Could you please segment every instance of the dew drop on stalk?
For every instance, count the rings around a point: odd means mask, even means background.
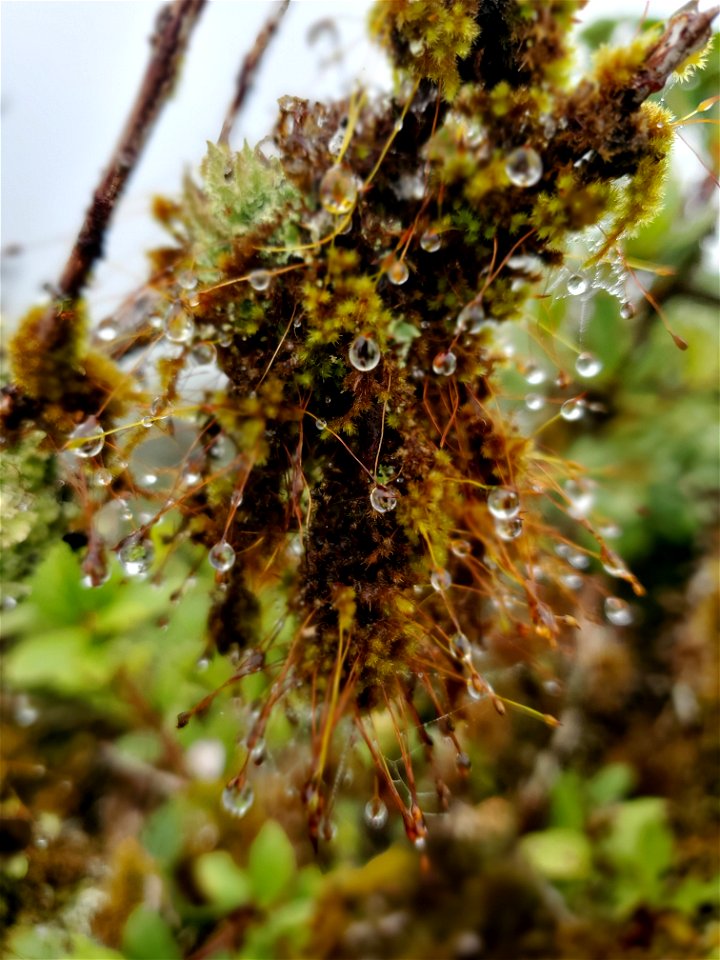
[[[70,435],[69,440],[71,444],[70,450],[75,456],[85,459],[98,455],[105,445],[105,438],[102,428],[95,417],[89,417],[75,428]]]
[[[420,236],[420,246],[425,252],[432,253],[440,249],[441,245],[441,238],[439,234],[432,230],[427,230]]]
[[[512,541],[518,538],[522,534],[523,524],[522,520],[518,517],[513,517],[509,519],[495,521],[495,530],[500,539],[507,541]]]
[[[224,539],[217,542],[210,550],[208,556],[209,561],[212,567],[220,573],[226,573],[232,568],[235,562],[235,549]]]
[[[520,510],[520,499],[516,491],[506,487],[495,487],[489,493],[487,502],[489,511],[495,519],[507,520],[517,516]]]
[[[101,487],[107,487],[113,482],[113,476],[111,471],[106,468],[99,468],[94,475],[94,480],[97,485]]]
[[[471,647],[470,642],[465,634],[461,632],[456,632],[450,639],[450,649],[452,654],[457,660],[468,661],[471,659]]]
[[[370,497],[371,506],[376,512],[381,514],[389,512],[395,509],[397,505],[397,497],[394,491],[382,485],[377,485],[371,490]]]
[[[582,274],[573,274],[568,279],[566,284],[568,293],[572,296],[581,296],[587,292],[588,288],[588,281]]]
[[[217,354],[215,346],[211,342],[203,341],[194,346],[190,354],[190,359],[195,366],[207,366],[211,365],[215,362]]]
[[[477,334],[487,323],[485,311],[480,303],[471,302],[461,309],[458,315],[456,323],[456,330],[459,332],[467,331],[471,334]]]
[[[367,825],[372,828],[378,830],[382,829],[388,821],[388,811],[384,802],[378,798],[374,798],[366,803],[364,810],[364,818]]]
[[[450,549],[453,555],[461,559],[470,555],[472,550],[472,545],[468,540],[462,539],[455,539],[450,542]]]
[[[317,418],[315,422],[315,426],[318,431],[322,431],[326,429],[327,425],[327,421],[321,418]]]
[[[622,303],[620,310],[620,314],[621,318],[626,320],[631,319],[636,315],[636,309],[633,303],[629,301],[626,301]]]
[[[138,535],[134,535],[127,538],[122,544],[118,552],[119,562],[125,574],[129,576],[143,576],[151,567],[154,557],[154,547],[151,541]]]
[[[611,596],[605,599],[604,604],[604,610],[607,621],[615,626],[626,626],[632,623],[632,613],[628,604],[620,598]]]
[[[568,508],[568,514],[575,519],[580,519],[587,516],[593,507],[595,500],[595,494],[588,482],[580,482],[570,479],[564,485],[564,491],[569,501]],[[569,549],[566,555],[569,560],[572,553]]]
[[[527,383],[531,385],[538,385],[543,383],[547,378],[546,372],[543,368],[533,361],[529,361],[525,366],[523,371],[523,375]]]
[[[155,418],[151,416],[146,416],[141,419],[141,424],[145,429],[149,429],[153,427],[155,420]]]
[[[466,773],[470,771],[472,766],[472,762],[468,754],[462,751],[457,753],[456,758],[456,765],[459,771],[463,773]]]
[[[473,673],[467,678],[466,685],[467,693],[471,699],[478,701],[484,698],[487,694],[487,688],[477,673]]]
[[[450,351],[442,351],[437,354],[433,360],[432,367],[434,373],[438,375],[449,376],[455,372],[457,365],[457,359],[454,353]]]
[[[407,280],[409,276],[409,269],[404,261],[397,259],[392,262],[386,269],[386,275],[389,282],[396,286],[403,285]]]
[[[165,335],[170,342],[181,344],[185,344],[192,340],[195,334],[195,323],[192,314],[183,307],[182,304],[175,303],[169,309],[164,322],[164,327]]]
[[[367,372],[374,369],[378,365],[381,355],[380,349],[377,343],[374,339],[360,335],[351,344],[348,355],[350,362],[354,368],[362,372]]]
[[[574,398],[570,398],[562,404],[560,412],[561,417],[568,422],[574,422],[579,420],[584,416],[585,406],[582,399]]]
[[[197,287],[198,279],[196,275],[191,270],[183,270],[177,276],[177,283],[184,291],[192,291]]]
[[[253,289],[259,292],[265,291],[270,287],[271,275],[269,271],[264,269],[257,269],[250,272],[248,276],[248,282]]]
[[[325,210],[334,215],[341,215],[349,213],[357,200],[358,190],[356,179],[352,172],[342,166],[335,166],[326,172],[320,183],[319,195],[321,204]]]
[[[578,355],[575,364],[576,372],[581,376],[589,379],[598,375],[602,370],[602,362],[590,352],[583,352]]]
[[[267,747],[264,739],[260,737],[253,747],[250,752],[250,757],[252,761],[256,766],[260,766],[265,761],[267,754]]]
[[[532,392],[525,395],[524,402],[527,409],[534,412],[541,410],[545,405],[545,397],[538,393]]]
[[[253,805],[254,799],[254,792],[252,787],[249,783],[242,786],[231,782],[222,792],[221,801],[223,808],[231,815],[237,818],[241,818],[245,816]]]
[[[99,324],[96,331],[98,339],[104,342],[111,342],[117,338],[119,332],[119,328],[114,318],[104,318]]]
[[[430,579],[430,583],[434,590],[440,592],[449,588],[452,581],[450,573],[446,569],[438,567],[431,572]]]
[[[514,186],[523,187],[529,187],[538,183],[543,173],[543,166],[541,156],[531,147],[521,147],[514,150],[505,158],[505,170],[509,180]]]

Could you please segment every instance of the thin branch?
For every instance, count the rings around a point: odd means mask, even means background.
[[[244,59],[236,81],[236,87],[234,96],[228,108],[218,140],[218,144],[227,144],[236,118],[252,88],[256,73],[263,57],[288,8],[290,0],[282,0],[277,10],[269,16],[263,28],[258,35],[253,46]]]
[[[116,148],[96,190],[82,226],[60,279],[57,291],[60,298],[77,299],[86,285],[93,266],[102,255],[105,235],[117,202],[137,162],[162,107],[172,92],[192,31],[206,0],[176,0],[172,4],[161,8],[151,40],[152,53],[138,94]]]

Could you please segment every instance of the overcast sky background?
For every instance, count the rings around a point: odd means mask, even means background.
[[[18,254],[3,257],[2,311],[9,326],[42,292],[42,283],[57,278],[101,171],[109,157],[131,104],[148,57],[148,41],[159,4],[150,0],[110,0],[106,2],[3,0],[1,7],[2,96],[2,246],[20,245]],[[151,223],[147,211],[153,193],[175,194],[185,169],[201,160],[207,140],[218,136],[240,62],[274,5],[266,0],[217,0],[207,5],[195,30],[178,91],[164,111],[114,218],[104,265],[98,270],[91,299],[96,320],[109,310],[122,294],[141,281],[144,272],[143,249],[163,241],[163,234]],[[382,57],[364,38],[367,0],[294,0],[258,74],[255,90],[234,131],[234,145],[261,140],[272,127],[278,97],[289,94],[320,99],[345,95],[356,77],[367,86],[389,85],[390,73]],[[619,14],[641,17],[646,8],[645,0],[591,0],[582,14],[582,21]],[[339,30],[339,42],[326,30],[312,45],[307,38],[312,25],[331,17]],[[649,0],[648,15],[664,18],[680,6],[680,0]],[[333,65],[325,64],[334,52],[342,54]]]

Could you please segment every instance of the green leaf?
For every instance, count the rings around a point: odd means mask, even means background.
[[[271,820],[266,822],[255,839],[250,850],[248,869],[255,898],[260,905],[265,906],[278,899],[295,875],[296,863],[293,846],[282,828],[276,821]]]
[[[178,858],[183,848],[183,840],[184,834],[182,817],[180,811],[174,802],[170,801],[152,813],[144,825],[142,832],[142,843],[149,854],[160,863],[166,866],[172,865]]]
[[[201,855],[195,862],[193,868],[195,881],[198,887],[208,901],[222,913],[248,903],[251,899],[251,884],[246,874],[235,862],[228,851],[217,850]]]
[[[590,844],[586,836],[579,831],[563,828],[552,828],[541,832],[527,834],[521,841],[520,845],[522,852],[536,870],[551,880],[579,880],[587,878],[591,872],[592,856]]]
[[[61,692],[86,694],[88,690],[96,689],[105,685],[115,670],[91,648],[90,637],[82,627],[68,627],[39,633],[24,640],[10,651],[5,662],[7,680],[14,686],[34,688],[46,686]]]
[[[124,928],[122,948],[124,956],[129,960],[173,960],[180,957],[180,953],[169,926],[158,913],[141,904],[130,914]]]
[[[583,783],[578,773],[574,771],[566,771],[559,776],[552,788],[550,799],[550,822],[552,826],[571,830],[582,831],[585,820],[585,799]]]
[[[617,802],[625,797],[633,787],[635,780],[635,776],[631,767],[626,764],[619,763],[608,765],[600,770],[590,781],[587,785],[587,794],[592,807],[606,806]]]

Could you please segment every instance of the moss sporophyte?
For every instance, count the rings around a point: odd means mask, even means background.
[[[571,81],[569,35],[582,0],[383,0],[370,13],[370,30],[391,57],[397,82],[393,96],[374,96],[359,88],[346,100],[324,104],[283,96],[272,138],[275,151],[210,143],[197,180],[188,176],[177,200],[157,199],[154,211],[169,234],[169,245],[153,253],[151,275],[117,313],[89,332],[79,292],[26,315],[10,347],[14,385],[6,390],[5,431],[14,456],[37,465],[40,430],[47,464],[75,491],[78,510],[65,512],[65,526],[85,537],[84,572],[91,584],[104,583],[113,551],[127,577],[144,577],[176,550],[202,549],[216,574],[206,654],[233,652],[234,671],[227,683],[242,692],[245,678],[258,674],[241,760],[222,797],[228,810],[241,817],[253,804],[269,722],[278,711],[306,731],[301,794],[313,842],[332,836],[332,813],[348,744],[367,754],[376,778],[366,822],[379,829],[396,808],[412,843],[424,846],[428,815],[447,805],[448,744],[464,776],[470,763],[456,720],[489,704],[502,716],[508,705],[554,725],[542,706],[510,702],[490,685],[489,666],[525,662],[541,677],[553,674],[556,653],[571,650],[580,619],[603,612],[615,626],[629,622],[631,609],[592,573],[601,567],[641,595],[642,587],[603,538],[609,520],[593,513],[593,482],[544,443],[598,415],[587,386],[603,366],[585,347],[552,339],[552,304],[568,296],[583,302],[601,288],[614,296],[623,319],[631,318],[633,289],[620,243],[653,215],[659,203],[676,120],[648,96],[709,41],[709,18],[687,9],[662,28],[641,30],[627,47],[600,50],[587,76]],[[533,358],[515,356],[507,332],[521,324],[536,341]],[[507,370],[517,370],[533,390],[517,403],[505,384]],[[158,438],[174,443],[176,459],[151,461]],[[218,690],[180,716],[180,726],[207,710]],[[58,525],[58,510],[41,509],[37,523]],[[118,510],[119,535],[108,538],[108,511]]]

